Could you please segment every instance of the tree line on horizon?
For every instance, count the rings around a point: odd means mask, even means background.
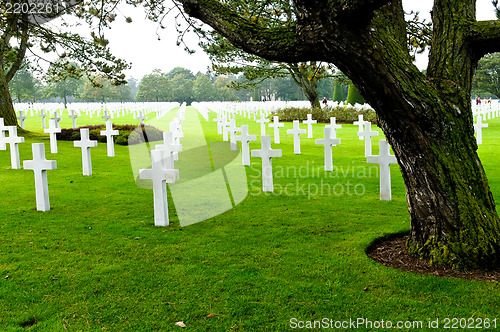
[[[185,102],[189,104],[194,101],[223,101],[302,100],[307,99],[303,91],[291,77],[282,77],[268,78],[256,84],[245,86],[246,78],[241,75],[216,75],[211,72],[193,74],[191,70],[181,67],[177,67],[166,73],[159,69],[154,70],[140,79],[128,78],[124,84],[116,85],[104,76],[100,75],[95,75],[90,78],[79,74],[60,77],[52,77],[49,72],[41,79],[37,78],[29,64],[25,64],[16,74],[9,84],[10,92],[15,102],[61,102],[65,104],[72,102],[163,102]],[[345,101],[350,92],[348,83],[340,82],[331,77],[326,77],[318,81],[317,88],[317,94],[330,100]]]

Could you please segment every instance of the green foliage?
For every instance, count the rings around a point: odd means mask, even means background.
[[[345,101],[345,100],[342,87],[342,83],[336,81],[334,86],[333,101],[336,102],[341,102]]]
[[[475,74],[473,78],[472,87],[472,97],[477,95],[486,98],[492,96],[492,95],[497,98],[500,98],[500,53],[495,53],[484,56],[479,62]]]
[[[152,142],[162,140],[163,136],[163,131],[150,125],[142,125],[138,127],[133,125],[117,125],[113,124],[113,129],[119,131],[119,135],[114,137],[114,143],[121,145],[134,145],[147,142]],[[90,139],[95,140],[102,143],[106,143],[106,136],[100,135],[101,130],[105,130],[107,128],[103,125],[95,125],[93,126],[83,126],[75,129],[71,128],[63,128],[58,136],[58,140],[65,141],[71,141],[80,140],[80,128],[88,128]]]
[[[28,65],[24,65],[21,69],[17,71],[13,78],[9,83],[10,92],[13,96],[17,102],[28,101],[34,101],[41,97],[39,90],[40,83],[33,75],[30,71]]]
[[[357,103],[360,104],[365,104],[366,102],[364,98],[361,95],[356,87],[351,83],[349,86],[347,98],[347,103],[351,105],[353,105]]]
[[[336,121],[339,123],[351,123],[354,121],[358,120],[358,115],[363,115],[364,120],[377,124],[377,120],[375,110],[368,108],[363,108],[359,110],[350,106],[328,106],[320,108],[294,108],[294,107],[282,109],[272,112],[269,118],[271,119],[275,115],[279,116],[280,121],[307,120],[307,114],[312,114],[312,117],[320,123],[329,123],[331,117],[336,117]]]

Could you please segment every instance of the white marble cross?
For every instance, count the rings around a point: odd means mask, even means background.
[[[18,137],[17,134],[17,126],[7,126],[9,136],[4,138],[4,142],[7,144],[10,144],[11,166],[12,169],[19,169],[21,168],[20,164],[19,149],[18,144],[23,143],[24,141],[24,137]]]
[[[112,121],[107,121],[107,119],[105,123],[106,125],[106,130],[102,131],[100,131],[100,135],[102,136],[106,136],[107,148],[107,156],[110,157],[115,157],[114,144],[114,140],[113,136],[115,136],[119,135],[119,131],[117,130],[113,130],[113,128]]]
[[[279,116],[273,116],[273,123],[269,123],[269,125],[267,126],[274,128],[274,143],[276,144],[280,144],[280,133],[279,129],[280,127],[284,127],[284,125],[283,123],[279,123]]]
[[[74,141],[74,147],[80,147],[82,151],[82,156],[83,176],[92,176],[92,169],[91,156],[90,147],[97,147],[98,142],[94,140],[90,140],[89,133],[89,128],[81,128],[80,131],[81,138],[80,141]]]
[[[24,115],[24,111],[20,110],[22,111],[19,111],[19,116],[16,118],[19,120],[20,126],[22,129],[25,129],[25,125],[24,121],[28,118]]]
[[[72,128],[75,129],[76,129],[76,120],[79,116],[76,114],[74,110],[71,110],[69,114],[69,116],[72,120]]]
[[[151,150],[152,169],[139,169],[139,175],[141,179],[145,179],[152,180],[153,184],[154,210],[155,226],[169,226],[168,206],[166,184],[167,183],[175,183],[176,179],[178,179],[178,170],[172,169],[167,169],[163,160],[165,158],[164,151],[160,150]]]
[[[104,110],[104,114],[101,118],[105,120],[106,123],[111,117],[112,116],[108,115],[108,111],[106,110]]]
[[[50,211],[50,206],[47,175],[47,170],[55,170],[57,167],[57,162],[53,160],[46,160],[45,155],[45,148],[44,143],[32,143],[32,148],[33,160],[25,160],[22,167],[26,170],[34,170],[35,181],[36,203],[38,211]]]
[[[40,114],[37,115],[41,117],[42,128],[44,129],[46,128],[45,121],[45,117],[48,115],[46,115],[44,110],[41,110]]]
[[[223,139],[223,141],[229,141],[229,129],[230,121],[228,121],[227,117],[227,113],[225,116],[224,114],[221,120],[221,124]]]
[[[304,120],[303,123],[308,125],[307,126],[308,138],[313,138],[313,134],[312,125],[313,124],[317,123],[317,120],[312,120],[312,114],[307,114],[307,120]]]
[[[354,121],[353,124],[353,125],[357,125],[359,127],[358,132],[358,134],[359,140],[363,140],[364,138],[364,137],[359,135],[359,133],[363,131],[364,129],[364,124],[363,115],[358,115],[358,121]]]
[[[336,130],[342,128],[342,125],[337,125],[336,123],[336,119],[335,117],[331,117],[330,120],[330,125],[328,125],[325,127],[331,128],[331,138],[336,138]]]
[[[258,157],[262,159],[262,171],[263,191],[268,192],[273,192],[274,187],[273,184],[272,159],[274,157],[282,157],[282,150],[280,149],[273,150],[271,147],[271,137],[267,135],[261,136],[261,149],[257,150],[251,150],[251,157]]]
[[[164,144],[160,144],[156,145],[155,149],[164,151],[165,155],[165,168],[170,169],[174,169],[174,160],[179,160],[174,158],[177,154],[178,156],[178,152],[182,151],[182,145],[175,143],[172,132],[163,132],[163,138]]]
[[[324,165],[325,171],[333,171],[332,148],[332,146],[337,146],[335,145],[341,144],[341,139],[337,138],[332,138],[331,135],[331,128],[325,125],[324,130],[324,138],[322,139],[316,139],[316,144],[319,145],[324,145]]]
[[[8,132],[8,127],[4,125],[4,118],[0,118],[0,150],[6,150],[5,133]]]
[[[249,135],[248,130],[248,125],[242,125],[241,128],[241,135],[239,136],[235,136],[235,141],[241,141],[242,149],[242,165],[246,165],[249,166],[250,164],[250,157],[249,142],[252,141],[256,141],[256,135]]]
[[[260,119],[255,122],[260,123],[261,127],[261,136],[267,135],[266,134],[266,126],[265,124],[269,122],[269,119],[265,118],[265,115],[262,113],[260,113]]]
[[[146,118],[148,117],[144,116],[142,111],[139,111],[138,115],[135,117],[133,118],[136,120],[140,120],[140,124],[143,125],[144,125],[144,120],[148,119]]]
[[[51,153],[53,154],[58,153],[57,139],[56,135],[57,133],[61,133],[61,128],[58,128],[56,124],[55,120],[51,119],[49,121],[49,128],[44,130],[45,133],[49,133]]]
[[[391,183],[390,164],[398,163],[396,157],[390,154],[390,147],[386,140],[379,140],[379,156],[367,156],[367,163],[375,163],[380,165],[380,200],[384,200],[389,201],[392,199],[391,190]]]
[[[488,124],[482,122],[483,117],[480,114],[477,118],[477,123],[474,124],[474,130],[476,133],[476,140],[478,145],[482,144],[483,139],[482,134],[482,128],[484,128],[488,127]]]
[[[237,144],[235,139],[236,133],[241,131],[241,128],[236,126],[235,120],[234,118],[230,120],[229,129],[228,129],[230,136],[230,149],[233,150],[237,150]]]
[[[222,116],[221,112],[218,112],[216,113],[217,117],[212,121],[216,122],[217,126],[217,130],[219,135],[222,134]]]
[[[302,134],[306,133],[306,129],[300,129],[300,124],[299,120],[294,120],[293,123],[293,129],[289,129],[287,130],[287,134],[292,134],[294,138],[294,154],[301,154],[300,139],[300,134]]]
[[[53,118],[50,119],[55,121],[55,125],[57,125],[54,127],[58,128],[60,127],[59,122],[63,119],[57,114],[59,114],[56,110],[53,115]]]
[[[367,121],[364,122],[365,130],[361,132],[358,132],[358,136],[360,136],[364,137],[365,143],[365,157],[372,155],[372,148],[371,137],[380,135],[378,131],[372,131],[371,128],[371,122]]]

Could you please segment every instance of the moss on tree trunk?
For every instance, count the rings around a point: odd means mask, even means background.
[[[4,75],[0,72],[0,118],[4,118],[4,124],[7,126],[18,126],[18,123],[15,111],[13,105],[12,98],[9,90],[8,83]]]

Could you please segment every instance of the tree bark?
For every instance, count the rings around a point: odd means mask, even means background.
[[[433,35],[427,76],[420,72],[412,62],[407,45],[406,24],[401,0],[345,1],[346,5],[324,0],[295,0],[296,21],[283,28],[253,24],[217,0],[179,0],[189,14],[209,24],[230,41],[245,50],[270,60],[290,62],[309,61],[326,61],[334,64],[351,79],[365,98],[377,112],[378,120],[397,157],[407,191],[407,199],[411,222],[411,234],[408,244],[409,251],[429,260],[432,264],[464,269],[483,267],[497,267],[500,263],[500,222],[486,176],[477,153],[470,99],[472,77],[479,58],[488,52],[500,51],[500,23],[475,23],[475,0],[435,0],[433,11]],[[280,32],[280,43],[272,42]]]
[[[4,124],[7,126],[17,126],[18,124],[16,114],[14,109],[11,95],[9,90],[8,83],[2,71],[0,69],[0,118],[4,118]]]

